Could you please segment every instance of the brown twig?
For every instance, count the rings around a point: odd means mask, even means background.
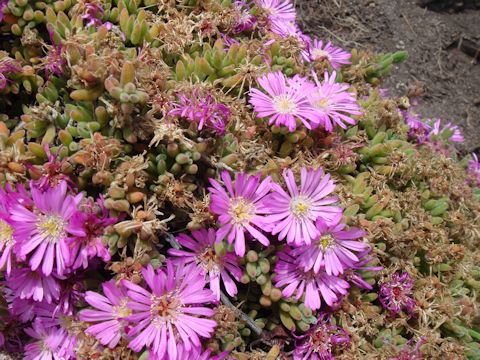
[[[241,320],[245,321],[245,322],[252,331],[259,337],[262,335],[263,330],[259,327],[258,326],[253,319],[252,319],[246,314],[233,305],[232,303],[226,295],[222,292],[220,292],[220,295],[222,303],[227,306],[233,310],[238,311],[240,316]]]

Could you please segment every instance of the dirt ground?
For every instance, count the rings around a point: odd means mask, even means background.
[[[409,59],[395,68],[384,84],[395,95],[405,95],[410,88],[424,87],[424,94],[416,110],[427,117],[436,117],[454,122],[462,128],[466,141],[463,151],[480,151],[480,0],[456,0],[295,0],[302,29],[309,34],[328,39],[343,47],[369,49],[379,52],[390,52],[400,50],[408,51]]]

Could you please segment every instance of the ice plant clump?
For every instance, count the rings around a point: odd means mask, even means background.
[[[242,274],[242,272],[237,263],[236,256],[231,253],[227,253],[223,246],[215,246],[216,236],[215,229],[203,229],[196,231],[192,231],[192,237],[185,234],[178,235],[176,239],[183,249],[169,249],[168,253],[178,258],[173,261],[181,261],[187,263],[193,263],[200,268],[205,275],[210,288],[216,297],[217,301],[220,300],[220,284],[223,283],[227,292],[231,296],[237,295],[237,287],[234,280],[239,281]]]
[[[182,347],[188,352],[201,346],[200,337],[207,338],[211,337],[216,325],[216,321],[204,317],[212,317],[215,311],[204,306],[216,300],[211,290],[205,289],[206,281],[201,269],[193,265],[185,266],[181,264],[176,266],[168,260],[166,268],[155,271],[151,265],[143,269],[142,274],[148,288],[144,288],[124,279],[121,283],[128,289],[127,293],[130,299],[127,305],[134,313],[124,319],[135,323],[128,334],[131,339],[129,347],[138,352],[145,346],[149,347],[153,353],[161,359],[167,355],[169,360],[181,360],[178,356],[178,347]]]
[[[75,236],[85,236],[84,229],[73,226],[72,220],[78,211],[78,207],[83,195],[79,194],[74,196],[67,194],[67,183],[63,181],[58,185],[42,192],[32,185],[30,190],[35,208],[31,209],[16,203],[11,209],[11,219],[18,245],[17,256],[21,258],[29,257],[29,263],[32,270],[40,269],[45,276],[52,274],[54,267],[58,275],[62,275],[66,272],[71,256],[70,250],[68,245]]]
[[[131,310],[127,305],[129,299],[125,288],[116,285],[114,280],[102,283],[103,295],[90,291],[86,291],[85,301],[95,309],[85,309],[80,312],[80,319],[83,321],[97,323],[88,327],[86,333],[95,337],[99,340],[101,344],[109,347],[114,348],[126,333],[128,323],[122,319],[132,314]]]
[[[400,273],[396,271],[388,280],[381,284],[379,295],[379,299],[385,309],[389,310],[393,314],[398,314],[403,310],[406,314],[411,315],[415,307],[416,303],[412,296],[412,291],[414,282],[411,276],[406,272]]]
[[[253,106],[258,117],[263,118],[268,118],[269,125],[282,126],[286,126],[290,131],[294,131],[297,126],[297,120],[299,120],[309,129],[319,124],[318,114],[316,110],[307,98],[308,90],[314,86],[305,81],[292,87],[282,72],[276,72],[270,73],[257,79],[258,83],[268,93],[266,94],[255,88],[250,90],[250,102]]]
[[[238,174],[234,183],[227,171],[221,171],[221,177],[227,191],[214,179],[210,179],[211,186],[209,189],[211,196],[211,203],[210,207],[213,213],[219,215],[218,219],[220,226],[216,234],[216,241],[218,242],[225,238],[230,244],[235,243],[235,251],[237,255],[242,256],[245,254],[245,232],[249,233],[255,240],[266,246],[269,246],[269,239],[260,231],[268,228],[269,223],[265,218],[264,214],[268,212],[264,199],[270,190],[271,184],[271,180],[269,176],[260,182],[260,175],[253,176],[242,173]]]
[[[356,122],[351,116],[361,114],[360,108],[353,93],[347,91],[350,85],[344,84],[336,83],[336,73],[335,71],[330,75],[326,71],[324,77],[324,81],[320,82],[314,73],[314,78],[317,86],[313,92],[309,94],[309,98],[312,105],[317,111],[320,126],[324,128],[327,132],[332,132],[335,126],[337,125],[344,129],[348,128],[346,124],[354,125]]]
[[[317,217],[316,227],[320,234],[310,245],[305,245],[294,249],[292,253],[296,257],[298,256],[300,263],[303,264],[305,271],[313,270],[317,274],[323,267],[328,275],[339,275],[359,261],[359,259],[355,253],[363,251],[368,248],[367,244],[354,240],[366,236],[366,232],[357,228],[352,228],[348,230],[344,230],[346,225],[340,222],[342,215],[340,214],[329,227],[323,219]]]
[[[335,358],[333,354],[334,351],[347,346],[351,342],[348,333],[342,328],[336,325],[331,324],[325,313],[318,317],[319,319],[317,325],[315,326],[304,335],[299,337],[293,354],[293,360],[334,360]]]
[[[276,287],[283,289],[282,293],[285,298],[292,296],[299,300],[305,294],[305,305],[313,310],[320,309],[323,300],[328,306],[332,307],[343,295],[347,294],[349,286],[348,282],[338,277],[321,272],[315,273],[313,270],[305,271],[301,262],[295,256],[291,248],[288,247],[278,254],[278,261],[275,268],[276,275],[274,279]]]
[[[273,192],[267,196],[265,201],[269,215],[266,218],[266,222],[270,223],[272,227],[271,231],[273,235],[278,235],[279,240],[286,239],[288,244],[302,245],[303,244],[311,244],[313,240],[319,236],[320,232],[315,226],[315,221],[319,218],[323,219],[330,226],[342,211],[340,207],[331,206],[339,200],[334,196],[329,196],[335,190],[335,185],[329,174],[325,174],[321,168],[317,170],[302,168],[300,187],[297,186],[293,172],[289,169],[284,171],[283,176],[285,181],[288,193],[278,184],[272,183]]]

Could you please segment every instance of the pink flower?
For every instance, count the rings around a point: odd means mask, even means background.
[[[296,16],[296,12],[294,7],[290,0],[256,0],[257,5],[266,12],[268,17],[271,22],[295,22]]]
[[[293,173],[290,169],[284,171],[283,176],[289,193],[285,192],[281,186],[275,183],[271,184],[273,192],[266,197],[267,210],[270,215],[266,217],[266,222],[271,223],[273,227],[271,231],[273,235],[279,234],[278,236],[279,240],[287,239],[287,243],[299,245],[306,244],[311,244],[313,240],[319,237],[320,231],[313,225],[318,218],[323,219],[330,226],[342,211],[340,207],[329,206],[339,200],[334,196],[326,197],[334,191],[335,185],[329,174],[324,175],[322,168],[315,170],[308,170],[302,167],[301,174],[301,184],[299,188],[297,187]]]
[[[94,310],[90,309],[82,310],[79,315],[81,321],[92,322],[98,323],[87,328],[86,333],[93,336],[98,339],[101,344],[113,348],[117,345],[121,338],[125,334],[125,330],[127,323],[121,319],[131,315],[131,309],[127,307],[129,299],[125,290],[121,287],[117,287],[114,280],[102,283],[103,292],[105,296],[99,294],[91,291],[86,291],[85,301],[90,305],[96,309]]]
[[[235,251],[237,255],[242,256],[245,254],[245,231],[251,234],[254,239],[266,246],[269,246],[269,240],[260,231],[260,229],[266,229],[268,225],[263,215],[267,211],[264,200],[265,195],[270,191],[271,185],[271,178],[269,177],[260,182],[260,175],[252,176],[242,173],[238,174],[235,182],[233,185],[230,175],[227,171],[222,171],[221,177],[228,192],[214,179],[209,179],[212,186],[209,190],[211,194],[211,203],[210,207],[211,211],[219,216],[218,220],[220,227],[215,235],[217,243],[226,237],[229,244],[235,242]]]
[[[145,346],[149,347],[161,359],[167,354],[169,360],[182,360],[178,355],[178,347],[182,347],[188,352],[201,346],[200,337],[208,338],[212,336],[216,324],[214,320],[206,318],[214,315],[214,310],[197,304],[205,305],[216,300],[211,290],[205,289],[205,278],[200,268],[191,265],[186,267],[182,263],[176,266],[168,260],[166,270],[160,269],[156,271],[150,265],[142,271],[148,289],[125,280],[121,281],[128,290],[128,295],[131,300],[127,305],[133,310],[134,314],[125,318],[136,324],[127,334],[134,339],[129,343],[129,347],[138,352]]]
[[[26,345],[25,348],[25,353],[24,360],[67,360],[72,358],[73,352],[70,348],[71,343],[67,339],[67,334],[63,329],[55,327],[44,328],[40,323],[34,322],[32,327],[25,330],[26,333],[36,341]]]
[[[325,223],[320,217],[316,222],[316,227],[320,234],[310,245],[305,245],[291,251],[294,257],[298,257],[299,263],[303,266],[305,271],[313,270],[316,274],[323,268],[328,275],[337,275],[341,274],[347,269],[360,260],[354,252],[359,252],[368,248],[367,244],[353,240],[365,236],[366,232],[357,228],[352,228],[348,230],[344,230],[346,225],[340,222],[343,214],[338,214],[338,216],[330,226]]]
[[[35,208],[31,209],[19,204],[15,205],[11,210],[11,219],[19,249],[16,254],[23,259],[30,255],[29,263],[32,270],[41,268],[43,275],[48,276],[52,273],[54,262],[56,263],[56,270],[58,275],[63,275],[70,260],[70,251],[68,244],[74,236],[85,236],[84,229],[72,227],[72,219],[78,211],[77,207],[81,200],[83,194],[79,194],[74,197],[67,194],[67,183],[63,181],[56,187],[42,192],[31,184],[31,193]]]
[[[442,127],[441,128],[442,123],[442,119],[437,119],[433,120],[429,119],[430,125],[433,127],[429,135],[430,138],[440,137],[444,140],[454,142],[464,142],[464,138],[459,127],[454,125],[449,122]]]
[[[95,257],[99,257],[106,262],[110,260],[110,255],[107,247],[103,244],[102,240],[105,230],[105,228],[116,223],[117,219],[109,216],[109,212],[104,205],[103,198],[99,197],[95,203],[91,198],[79,207],[82,211],[76,213],[72,220],[72,226],[79,229],[83,228],[85,235],[74,237],[69,244],[71,251],[71,257],[70,264],[73,270],[81,267],[85,269],[88,268],[89,260]]]
[[[472,152],[472,159],[468,161],[468,166],[467,170],[468,174],[472,177],[473,186],[475,186],[480,187],[480,163],[478,158],[476,154]]]
[[[253,105],[255,111],[260,118],[269,118],[268,124],[278,126],[284,125],[291,131],[295,130],[297,125],[295,120],[299,120],[309,129],[319,124],[318,112],[307,98],[307,94],[313,89],[314,85],[305,80],[300,86],[292,86],[287,80],[284,74],[278,71],[274,73],[270,73],[257,79],[258,83],[268,93],[266,94],[257,89],[251,89],[249,102]]]
[[[303,52],[304,58],[308,61],[327,61],[331,66],[334,70],[338,70],[342,65],[350,64],[351,54],[343,50],[342,48],[333,46],[330,41],[324,44],[323,40],[314,39],[312,44],[310,43],[307,51]]]
[[[313,327],[304,335],[299,337],[299,341],[296,345],[293,355],[293,360],[335,360],[332,351],[340,347],[348,345],[350,341],[348,333],[342,328],[334,324],[327,318],[326,314],[321,314],[317,324]]]
[[[216,231],[210,228],[209,230],[203,229],[196,231],[192,231],[193,238],[185,234],[179,235],[176,239],[181,246],[191,251],[187,251],[178,249],[169,249],[168,254],[178,257],[178,260],[188,263],[195,263],[202,271],[210,285],[210,288],[216,297],[217,301],[220,300],[220,286],[221,280],[224,285],[227,292],[231,297],[237,295],[237,287],[232,277],[239,282],[242,272],[237,263],[235,255],[224,250],[217,251],[215,247],[216,235]]]
[[[178,94],[179,101],[173,104],[174,108],[168,113],[170,115],[179,116],[191,122],[194,122],[198,124],[198,130],[202,130],[204,127],[212,129],[219,135],[223,135],[230,116],[230,111],[228,107],[221,103],[215,101],[210,94],[201,94],[201,92],[195,89],[191,94]]]
[[[53,274],[49,276],[45,276],[38,271],[33,271],[28,268],[15,268],[7,278],[6,285],[12,290],[14,297],[21,299],[33,299],[34,301],[41,302],[45,300],[48,304],[54,301],[59,299],[60,295],[60,288],[59,279]]]
[[[290,297],[294,295],[296,299],[300,299],[305,293],[305,306],[313,310],[319,309],[322,303],[321,298],[330,307],[340,300],[340,297],[348,293],[349,284],[344,280],[335,276],[326,274],[325,272],[316,273],[311,270],[306,272],[301,264],[292,252],[291,248],[287,247],[282,251],[278,253],[278,261],[275,267],[276,276],[274,277],[275,286],[279,288],[283,288],[282,295],[286,298]]]
[[[361,115],[360,107],[357,103],[355,95],[347,91],[350,88],[348,84],[335,83],[336,75],[335,71],[330,75],[325,72],[323,84],[319,81],[315,73],[313,73],[317,87],[309,96],[310,101],[312,106],[317,110],[320,124],[327,132],[332,132],[335,125],[337,125],[346,130],[348,124],[354,125],[357,122],[349,116],[356,115]]]

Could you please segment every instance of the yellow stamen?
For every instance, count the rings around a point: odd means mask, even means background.
[[[236,198],[231,200],[229,211],[230,216],[233,218],[233,222],[237,224],[242,224],[247,223],[253,216],[252,214],[254,209],[252,204],[244,199],[245,198]]]
[[[37,228],[40,232],[42,236],[48,241],[52,243],[58,242],[65,234],[65,228],[66,224],[65,220],[61,217],[57,215],[49,215],[47,216],[43,216],[42,221],[41,219],[37,225]]]
[[[297,107],[295,103],[285,95],[278,95],[280,96],[276,96],[273,100],[273,105],[276,111],[281,114],[292,114],[296,113],[297,109]]]

